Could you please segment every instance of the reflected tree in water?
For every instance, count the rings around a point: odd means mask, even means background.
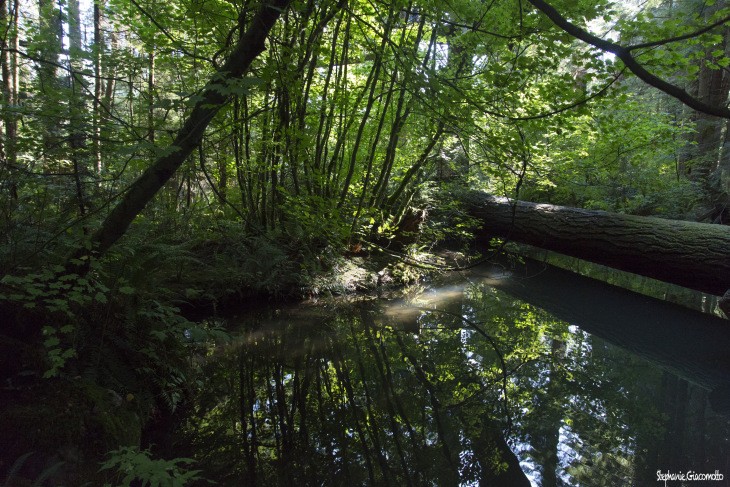
[[[201,460],[219,478],[232,484],[263,485],[458,485],[477,485],[485,479],[499,479],[509,485],[529,485],[503,435],[500,420],[500,368],[486,367],[476,359],[457,318],[423,314],[419,319],[422,332],[403,331],[394,317],[363,305],[336,318],[318,318],[308,325],[282,323],[279,327],[249,331],[237,346],[220,353],[210,371],[210,387],[199,403],[197,416],[206,420],[186,426],[197,451],[208,452]]]
[[[183,440],[191,444],[209,475],[227,485],[530,485],[530,479],[542,486],[584,485],[589,486],[642,484],[656,479],[656,470],[683,466],[678,459],[688,458],[694,470],[723,468],[718,452],[727,448],[728,434],[711,437],[710,429],[727,433],[727,420],[707,410],[706,393],[634,356],[539,309],[482,284],[474,284],[441,300],[436,293],[419,296],[410,304],[359,303],[249,319],[238,343],[216,352],[208,367],[208,389],[198,398],[196,418],[204,419],[187,423]]]

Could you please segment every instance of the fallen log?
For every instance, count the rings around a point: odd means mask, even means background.
[[[499,237],[531,245],[618,269],[720,296],[730,289],[730,227],[726,226],[628,215],[512,200],[498,197],[481,192],[470,192],[464,198],[468,213],[484,223],[479,236],[483,238]]]

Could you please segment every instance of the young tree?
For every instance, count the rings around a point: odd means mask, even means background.
[[[198,146],[201,141],[206,128],[214,116],[229,99],[231,86],[245,74],[253,61],[265,48],[266,37],[283,10],[288,6],[291,0],[279,0],[269,4],[264,4],[251,20],[248,26],[243,24],[243,15],[239,21],[239,29],[245,32],[240,38],[225,63],[208,82],[193,110],[185,121],[165,155],[156,160],[130,187],[120,201],[105,219],[98,230],[91,237],[90,247],[94,255],[103,255],[126,231],[133,220]],[[77,261],[90,255],[84,246],[71,256],[71,267],[81,270],[88,267],[84,262],[80,267]]]

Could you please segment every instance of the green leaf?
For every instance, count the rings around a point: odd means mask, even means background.
[[[171,108],[174,102],[170,99],[160,99],[153,104],[153,107],[167,109]]]
[[[122,286],[118,289],[120,293],[126,295],[130,295],[134,294],[135,291],[134,288],[133,288],[129,286]]]
[[[70,324],[67,325],[63,326],[58,330],[62,333],[67,334],[68,334],[74,331],[75,327],[74,325]]]

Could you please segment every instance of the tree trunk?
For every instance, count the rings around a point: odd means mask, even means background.
[[[62,110],[59,105],[61,81],[57,75],[57,71],[63,43],[63,26],[61,20],[61,13],[53,0],[38,0],[38,32],[32,43],[33,49],[33,55],[39,58],[37,69],[37,74],[39,105],[42,114],[41,121],[42,125],[43,159],[50,161],[55,161],[55,153],[59,153],[59,148],[62,137],[58,118],[65,116],[58,110]]]
[[[84,94],[86,90],[85,81],[83,77],[83,51],[79,0],[68,0],[67,5],[68,35],[68,54],[70,71],[69,80],[69,86],[71,90],[69,94],[68,121],[69,133],[69,151],[73,167],[77,203],[80,216],[85,216],[87,207],[87,199],[85,195],[84,180],[89,173],[86,158],[86,134],[84,128],[84,123],[86,108],[84,98]]]
[[[156,83],[155,74],[155,46],[153,45],[149,47],[148,60],[148,77],[147,81],[148,95],[148,111],[147,115],[148,119],[147,121],[148,125],[148,139],[151,144],[155,144],[156,139],[155,135],[155,113],[154,109],[155,97],[155,87]]]
[[[691,158],[687,172],[690,179],[698,183],[703,192],[703,201],[705,208],[713,210],[708,214],[709,222],[725,223],[730,217],[728,193],[723,180],[727,180],[728,164],[728,156],[722,153],[728,150],[724,147],[723,134],[727,120],[699,112],[695,118],[695,132],[687,151]],[[713,52],[720,48],[730,55],[730,30],[726,26],[721,32],[723,40],[721,44],[706,47],[704,55],[699,61],[699,71],[697,77],[697,98],[708,105],[719,106],[726,105],[730,91],[730,76],[725,70],[713,68]],[[705,9],[703,14],[708,21],[712,14],[726,7],[727,1],[717,1],[711,8]]]
[[[486,418],[482,418],[479,436],[470,438],[474,449],[482,465],[482,469],[479,479],[481,485],[493,485],[509,487],[528,487],[532,484],[521,468],[519,459],[505,439],[498,424]],[[495,468],[494,462],[495,456],[499,459],[500,469]]]
[[[171,177],[198,145],[207,126],[218,111],[228,101],[228,96],[221,93],[221,86],[225,86],[226,81],[242,77],[253,61],[265,48],[265,39],[283,10],[287,7],[291,0],[277,0],[261,7],[252,22],[248,30],[240,39],[227,61],[208,83],[201,94],[201,99],[197,103],[165,155],[157,159],[131,186],[122,199],[106,218],[99,229],[91,238],[90,247],[96,255],[103,255],[126,231],[133,220]],[[80,265],[75,261],[89,255],[87,249],[83,246],[72,255],[69,267],[84,274],[88,269],[87,265]]]
[[[18,77],[17,62],[18,40],[18,0],[0,0],[0,26],[3,30],[4,34],[0,40],[0,73],[2,77],[2,96],[3,114],[1,118],[2,127],[0,131],[0,172],[5,181],[8,196],[5,208],[8,216],[18,201],[18,182],[16,178],[17,162],[17,93]]]
[[[4,126],[0,138],[2,142],[2,158],[12,167],[16,166],[15,144],[17,136],[17,124],[14,113],[16,100],[16,93],[14,89],[14,80],[15,72],[13,67],[11,51],[14,47],[15,39],[17,35],[13,20],[14,16],[14,9],[17,9],[17,5],[12,6],[7,0],[0,0],[0,24],[5,34],[0,40],[0,70],[2,77],[2,93],[5,110],[2,119]]]
[[[536,246],[611,267],[720,296],[730,289],[730,227],[726,226],[627,215],[511,200],[492,196],[481,192],[471,192],[464,198],[469,214],[483,222],[482,237],[500,237]]]
[[[104,48],[104,41],[102,27],[103,15],[102,17],[103,5],[103,0],[95,0],[93,7],[93,22],[94,26],[92,55],[93,59],[94,85],[94,93],[92,115],[92,136],[94,167],[94,173],[98,184],[101,175],[102,167],[101,144],[101,121],[103,84],[102,75],[102,55]]]

